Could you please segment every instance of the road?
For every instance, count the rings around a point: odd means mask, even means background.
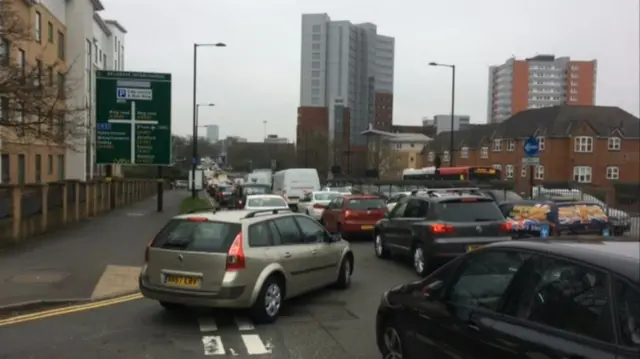
[[[0,358],[9,359],[91,358],[162,359],[222,358],[251,359],[373,359],[379,357],[374,336],[375,314],[381,293],[390,287],[416,279],[410,268],[400,263],[380,260],[374,256],[372,244],[368,242],[357,242],[353,244],[356,262],[352,285],[347,291],[327,289],[298,298],[289,303],[276,323],[267,325],[255,325],[248,320],[242,311],[193,310],[175,314],[165,312],[156,302],[134,295],[110,302],[92,304],[96,307],[79,307],[60,311],[10,319],[15,323],[0,320]]]

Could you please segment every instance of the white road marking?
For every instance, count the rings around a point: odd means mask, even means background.
[[[235,317],[235,321],[239,330],[242,331],[250,331],[255,329],[254,325],[246,318],[242,317]]]
[[[221,355],[225,355],[225,351],[220,336],[203,336],[202,341],[204,348],[204,355],[206,356]]]
[[[243,334],[241,336],[246,348],[249,355],[253,355],[266,354],[271,353],[271,349],[266,347],[263,343],[258,334]]]
[[[198,319],[200,330],[202,332],[214,332],[218,329],[214,318],[210,317],[202,317]]]

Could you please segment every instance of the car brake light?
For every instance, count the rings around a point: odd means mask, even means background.
[[[503,222],[500,226],[500,231],[503,232],[511,232],[513,228],[513,227],[512,223],[507,221],[508,222]]]
[[[346,211],[345,212],[344,217],[347,218],[353,213],[348,210]]]
[[[462,202],[477,202],[477,199],[475,198],[463,198],[459,200]]]
[[[444,224],[432,224],[430,227],[432,233],[441,235],[442,234],[449,234],[454,232],[454,228],[452,225]]]
[[[207,218],[205,217],[191,217],[187,218],[187,221],[192,222],[206,222],[207,220]]]
[[[227,258],[226,271],[234,271],[241,270],[245,268],[245,259],[243,247],[243,236],[241,231],[234,239],[231,245],[227,254]]]
[[[313,208],[317,209],[321,209],[325,208],[323,205],[319,204],[315,204],[314,203]]]

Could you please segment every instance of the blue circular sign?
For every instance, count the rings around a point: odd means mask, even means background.
[[[534,137],[530,137],[524,142],[523,149],[525,154],[530,157],[535,156],[538,154],[539,150],[539,141]]]
[[[541,238],[545,238],[549,237],[550,228],[548,224],[542,224],[540,227],[540,236]]]

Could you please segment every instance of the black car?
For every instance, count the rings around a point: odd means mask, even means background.
[[[412,195],[402,198],[385,218],[378,222],[375,229],[374,249],[378,258],[387,258],[395,254],[412,259],[416,273],[421,276],[425,276],[440,263],[493,242],[511,239],[511,227],[494,201],[483,195],[458,195],[439,192]]]
[[[251,184],[244,184],[236,187],[236,191],[234,193],[233,203],[232,207],[238,209],[244,208],[246,201],[247,195],[268,194],[272,193],[271,187],[269,185],[261,184],[249,183]]]
[[[218,184],[215,189],[216,196],[215,197],[216,200],[221,207],[227,207],[233,204],[233,186],[226,184]]]
[[[586,359],[627,359],[640,358],[640,244],[637,240],[588,242],[578,236],[561,241],[536,240],[502,242],[489,245],[450,262],[423,280],[398,286],[384,293],[377,313],[376,328],[377,345],[384,358],[407,359],[437,358],[498,359],[544,358],[549,359],[579,358]]]

